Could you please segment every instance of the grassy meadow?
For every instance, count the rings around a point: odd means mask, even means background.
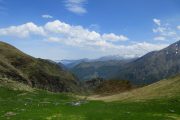
[[[69,94],[58,94],[42,91],[37,90],[31,91],[25,91],[13,90],[2,87],[0,87],[0,119],[3,120],[9,119],[7,120],[146,120],[180,120],[180,97],[168,99],[151,100],[136,102],[120,102],[114,101],[115,102],[92,101],[88,101],[84,103],[79,106],[74,106],[70,104],[72,101],[76,101],[78,100]]]

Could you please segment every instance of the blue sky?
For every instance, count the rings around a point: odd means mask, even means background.
[[[0,40],[10,43],[23,51],[35,57],[39,57],[53,60],[62,59],[95,58],[108,55],[118,55],[126,57],[140,56],[152,50],[159,50],[180,39],[180,0],[103,0],[105,1],[99,0],[0,0]]]

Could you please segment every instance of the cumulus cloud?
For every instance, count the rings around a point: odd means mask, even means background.
[[[100,51],[105,53],[106,54],[118,54],[124,56],[140,56],[144,54],[153,50],[158,50],[163,48],[168,45],[162,44],[153,44],[144,42],[136,43],[131,43],[130,41],[128,45],[121,41],[126,41],[130,39],[126,36],[122,34],[118,35],[114,33],[102,33],[102,34],[92,30],[87,29],[82,26],[74,26],[58,20],[54,20],[56,21],[47,22],[45,25],[39,26],[31,22],[24,24],[16,26],[12,26],[5,28],[0,28],[0,36],[14,36],[25,39],[25,38],[33,36],[37,36],[42,38],[42,40],[68,46],[74,46],[74,47],[86,49],[94,51]]]
[[[113,33],[109,33],[111,34],[103,34],[102,37],[103,39],[113,41],[124,41],[128,40],[128,37],[127,37],[123,35],[116,35]]]
[[[85,5],[87,2],[87,0],[66,0],[65,2],[65,6],[68,11],[69,9],[69,11],[74,13],[77,14],[82,14],[87,13],[87,11],[85,7]]]
[[[91,46],[95,45],[98,46],[103,46],[103,45],[107,47],[108,46],[112,46],[110,42],[108,41],[124,41],[130,39],[124,35],[117,35],[113,33],[107,34],[101,34],[97,32],[93,31],[91,31],[88,29],[84,28],[81,26],[76,26],[70,25],[66,23],[62,22],[58,20],[55,21],[47,23],[44,27],[45,30],[52,34],[57,38],[57,35],[60,42],[61,40],[65,41],[66,44],[73,44],[71,45],[77,44],[79,46],[87,46],[87,45]],[[49,39],[50,42],[53,39]],[[55,40],[58,41],[57,39]],[[63,40],[64,38],[65,40]],[[54,42],[54,39],[53,40]]]
[[[49,38],[57,38],[63,40],[69,41],[73,44],[77,43],[77,44],[81,43],[90,44],[88,45],[98,44],[102,46],[103,43],[104,45],[109,43],[109,41],[125,41],[129,39],[127,36],[123,35],[119,35],[112,33],[101,34],[97,32],[93,31],[91,31],[81,26],[74,26],[58,20],[54,20],[56,21],[48,22],[43,26],[39,26],[31,22],[24,24],[16,26],[12,26],[5,28],[0,28],[0,36],[15,36],[23,38],[28,37],[31,35],[38,35]],[[54,41],[58,41],[60,40],[51,39],[50,40]]]
[[[44,27],[40,27],[35,24],[31,22],[17,26],[11,26],[7,28],[1,28],[0,31],[0,36],[14,36],[18,37],[23,38],[27,37],[31,35],[39,35],[44,36],[46,34],[43,28]]]
[[[41,16],[43,17],[41,18],[52,19],[53,17],[53,16],[46,14]]]

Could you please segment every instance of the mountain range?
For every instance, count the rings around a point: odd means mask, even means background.
[[[80,80],[88,80],[99,77],[106,79],[108,79],[112,78],[118,74],[119,69],[125,65],[129,62],[133,60],[131,59],[127,59],[129,60],[115,60],[103,61],[87,62],[83,62],[77,65],[70,69]]]
[[[50,60],[41,59],[39,58],[35,58],[26,54],[22,52],[16,48],[4,42],[0,42],[0,78],[4,79],[8,79],[24,83],[32,87],[37,88],[43,89],[56,92],[67,92],[78,91],[80,88],[79,84],[79,80],[83,81],[86,80],[90,80],[94,78],[103,78],[106,80],[127,80],[136,85],[144,85],[153,83],[158,81],[162,79],[170,77],[180,73],[180,41],[177,42],[161,50],[151,52],[139,58],[128,58],[130,59],[120,58],[116,59],[117,57],[110,56],[92,60],[88,59],[74,60],[64,60],[64,64],[60,63],[56,63]],[[68,64],[72,67],[66,68]]]
[[[63,64],[68,68],[70,69],[81,63],[86,62],[91,62],[89,63],[96,62],[100,62],[115,61],[119,61],[132,59],[132,58],[123,57],[119,55],[108,55],[110,56],[105,56],[95,59],[89,59],[87,58],[74,60],[70,60],[66,59],[62,60],[55,60],[55,62],[57,62],[59,64]],[[134,57],[133,59],[136,58],[138,57]]]
[[[129,80],[131,83],[139,85],[150,84],[160,80],[161,79],[169,77],[177,74],[180,73],[180,41],[177,41],[177,42],[161,50],[157,51],[153,51],[141,57],[137,58],[127,59],[115,60],[112,58],[111,60],[99,61],[83,61],[71,68],[71,71],[76,75],[77,75],[80,80],[88,80],[97,77],[101,77],[105,79],[110,79]]]

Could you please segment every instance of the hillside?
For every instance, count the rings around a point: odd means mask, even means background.
[[[20,82],[5,78],[0,78],[0,88],[3,88],[16,91],[23,91],[32,92],[36,89],[34,89],[28,85],[24,84]]]
[[[172,78],[162,80],[156,83],[154,83],[150,85],[140,88],[134,89],[134,90],[122,93],[110,96],[106,96],[102,97],[97,95],[95,96],[90,96],[89,99],[94,100],[114,101],[136,101],[156,99],[172,99],[178,97],[180,97],[180,75],[176,75],[178,76],[170,77]]]
[[[116,75],[118,74],[118,70],[123,66],[134,59],[127,59],[123,60],[115,60],[101,61],[85,62],[83,62],[77,65],[70,70],[81,80],[88,80],[99,77],[106,79],[108,79],[112,78]]]
[[[135,84],[150,84],[158,81],[165,78],[176,75],[176,74],[180,73],[180,41],[177,41],[177,42],[159,51],[157,51],[151,52],[134,61],[127,64],[119,69],[118,74],[116,74],[115,78],[119,79],[123,79],[128,80]]]
[[[136,88],[132,85],[131,85],[129,81],[121,80],[106,80],[101,83],[100,84],[100,85],[95,88],[94,92],[95,94],[106,95],[110,95],[119,93],[131,90],[131,89]]]
[[[51,91],[58,92],[69,91],[73,91],[78,89],[77,87],[77,83],[76,79],[70,72],[63,70],[63,68],[58,65],[47,60],[40,59],[34,58],[30,56],[25,54],[19,50],[12,46],[6,43],[2,42],[0,42],[0,77],[3,78],[11,79],[17,81],[22,82],[36,88],[45,89]]]

